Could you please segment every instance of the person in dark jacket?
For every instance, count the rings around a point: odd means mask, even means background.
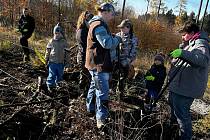
[[[86,97],[88,88],[89,88],[90,82],[91,77],[88,70],[85,67],[85,63],[86,53],[87,43],[88,27],[89,27],[88,22],[93,16],[89,11],[85,11],[83,12],[82,12],[78,19],[77,24],[76,38],[77,42],[78,49],[77,58],[77,62],[79,65],[81,69],[80,71],[80,75],[79,84],[82,94],[83,97]]]
[[[181,31],[183,41],[178,48],[171,52],[170,55],[173,57],[170,71],[169,72],[169,80],[174,74],[178,67],[179,70],[175,77],[171,82],[169,86],[169,101],[171,109],[171,122],[172,124],[177,121],[179,125],[181,132],[181,140],[192,140],[192,124],[190,112],[190,108],[195,98],[201,98],[204,94],[207,85],[208,79],[208,73],[209,69],[208,69],[210,62],[210,54],[209,37],[205,32],[201,32],[198,25],[191,21],[187,21],[184,25]]]
[[[30,52],[28,46],[28,40],[32,35],[33,31],[34,33],[35,25],[35,21],[33,17],[29,15],[29,9],[25,8],[23,10],[23,14],[22,14],[20,19],[19,20],[18,27],[18,31],[21,32],[22,35],[20,39],[20,43],[22,47],[24,53],[24,57],[23,61],[26,62],[24,61],[28,61],[30,60],[29,56]]]
[[[109,113],[108,107],[109,95],[108,97],[109,87],[109,77],[110,73],[112,70],[112,63],[111,59],[110,50],[112,48],[116,48],[121,41],[121,38],[117,37],[113,37],[108,27],[107,22],[114,18],[115,13],[113,5],[109,3],[104,3],[99,6],[98,11],[98,15],[93,17],[90,21],[90,24],[88,33],[87,44],[86,57],[85,66],[89,71],[91,75],[91,82],[86,101],[87,111],[92,113],[96,112],[97,127],[100,128],[105,125],[105,122],[107,118]]]
[[[158,97],[158,93],[159,93],[164,83],[164,82],[166,75],[166,67],[164,65],[164,55],[162,54],[157,54],[154,59],[154,63],[151,67],[147,72],[145,76],[146,82],[146,87],[148,90],[147,94],[146,95],[146,103],[150,103],[151,101],[153,102]],[[155,104],[154,107],[156,106]]]

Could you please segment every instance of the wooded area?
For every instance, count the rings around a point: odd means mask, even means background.
[[[118,15],[115,17],[114,21],[110,23],[112,32],[118,32],[118,29],[116,27],[122,19],[122,9],[119,5],[121,1],[107,0],[44,0],[0,0],[0,26],[9,27],[17,27],[17,22],[22,13],[22,8],[27,7],[31,8],[31,13],[35,20],[36,21],[35,38],[40,38],[40,35],[46,36],[51,36],[54,25],[60,22],[65,28],[65,33],[69,40],[74,40],[74,36],[76,28],[76,23],[79,15],[82,11],[87,10],[91,11],[92,13],[96,14],[95,8],[102,2],[106,1],[113,2],[116,7]],[[147,3],[147,9],[143,15],[138,15],[132,6],[125,6],[123,17],[123,19],[128,18],[132,20],[134,24],[134,30],[140,41],[140,47],[153,48],[174,48],[178,43],[179,39],[177,38],[177,34],[173,35],[179,27],[182,26],[185,21],[190,20],[196,20],[197,15],[192,11],[191,13],[187,13],[186,10],[187,0],[179,0],[176,6],[176,9],[168,9],[167,5],[165,4],[165,0],[145,0]],[[203,21],[203,29],[209,33],[210,33],[210,14],[206,13],[205,21],[201,15],[200,23]],[[174,12],[178,12],[178,15],[175,15]],[[154,39],[148,39],[149,36]],[[169,45],[173,43],[173,46]],[[167,37],[169,39],[164,39]],[[163,41],[160,40],[167,40]]]
[[[169,9],[166,0],[140,0],[147,3],[146,11],[139,15],[131,5],[125,0],[0,0],[0,60],[1,64],[0,73],[0,110],[0,139],[14,140],[12,139],[23,140],[28,139],[33,140],[60,139],[58,140],[77,139],[97,140],[104,139],[130,139],[137,140],[141,139],[158,140],[178,139],[180,133],[178,124],[171,127],[169,120],[170,116],[170,107],[167,99],[168,92],[159,100],[158,107],[158,112],[148,112],[144,108],[144,98],[147,91],[145,89],[145,72],[154,62],[154,54],[161,52],[167,55],[172,50],[177,47],[181,40],[181,35],[177,30],[188,20],[198,21],[201,28],[210,34],[210,14],[205,12],[205,16],[199,12],[204,11],[206,11],[208,4],[203,2],[203,0],[199,0],[200,4],[202,3],[204,8],[199,5],[194,9],[200,13],[188,12],[186,8],[190,1],[186,0],[178,0],[177,4],[174,9]],[[76,62],[77,52],[76,38],[75,40],[77,18],[83,11],[88,10],[96,15],[96,8],[103,2],[112,2],[118,15],[109,23],[112,34],[120,31],[117,27],[123,19],[129,18],[133,22],[135,36],[137,36],[139,42],[138,47],[137,58],[135,66],[135,77],[127,83],[125,92],[126,96],[122,101],[118,100],[120,94],[110,92],[110,117],[106,126],[103,131],[99,131],[96,127],[96,123],[95,118],[89,117],[86,108],[86,99],[81,97],[81,89],[79,85],[80,68]],[[46,83],[48,71],[45,65],[44,54],[48,41],[53,35],[53,27],[59,22],[64,27],[66,39],[70,45],[68,52],[69,64],[65,70],[64,79],[59,85],[53,94],[49,93]],[[192,110],[193,130],[194,135],[192,139],[204,139],[210,137],[210,115],[208,111],[210,110],[210,96],[207,96],[195,104],[195,108],[200,111]],[[22,11],[26,6],[31,10],[31,14],[35,19],[36,26],[35,31],[29,41],[29,46],[31,53],[31,61],[27,63],[22,62],[23,56],[19,40],[20,34],[16,30]],[[165,63],[168,68],[170,64],[170,58],[166,56]],[[210,91],[208,87],[206,93]],[[201,110],[206,113],[201,114]]]

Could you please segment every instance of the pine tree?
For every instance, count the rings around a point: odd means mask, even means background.
[[[205,18],[203,24],[203,30],[207,32],[209,35],[210,33],[210,14],[206,14],[206,16],[204,17],[202,17],[202,19]]]
[[[175,23],[176,16],[173,14],[173,10],[171,9],[166,13],[165,17],[166,16],[168,23],[169,26],[176,24]]]

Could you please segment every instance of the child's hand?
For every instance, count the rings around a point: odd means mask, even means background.
[[[155,77],[151,75],[150,76],[146,76],[145,79],[149,81],[154,81],[155,79]]]
[[[23,32],[28,32],[28,29],[24,29]]]

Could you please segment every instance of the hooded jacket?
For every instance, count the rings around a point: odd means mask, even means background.
[[[45,56],[46,61],[48,61],[52,63],[60,64],[64,64],[65,62],[65,50],[67,49],[68,45],[66,40],[62,37],[63,38],[55,39],[54,38],[52,39],[48,42]]]
[[[210,47],[208,43],[209,39],[206,33],[202,32],[197,32],[191,40],[189,40],[189,44],[184,46],[181,45],[182,51],[182,53],[180,59],[173,59],[172,62],[171,68],[169,72],[169,78],[173,75],[175,70],[179,67],[183,60],[186,62],[181,66],[180,70],[175,77],[171,83],[169,87],[169,90],[174,93],[188,97],[197,98],[198,98],[202,97],[205,91],[207,85],[208,77],[208,68],[210,61],[210,50],[209,52]]]
[[[153,64],[149,70],[147,72],[145,76],[146,78],[146,76],[150,76],[151,75],[155,77],[154,81],[152,81],[146,80],[146,88],[148,89],[152,89],[156,91],[158,92],[156,93],[159,93],[164,83],[164,82],[166,75],[166,68],[163,64],[159,65]]]
[[[35,21],[33,17],[29,15],[24,16],[23,14],[19,20],[18,24],[18,28],[23,35],[27,35],[31,36],[35,28]],[[29,30],[27,32],[23,32],[24,28],[25,29]]]

